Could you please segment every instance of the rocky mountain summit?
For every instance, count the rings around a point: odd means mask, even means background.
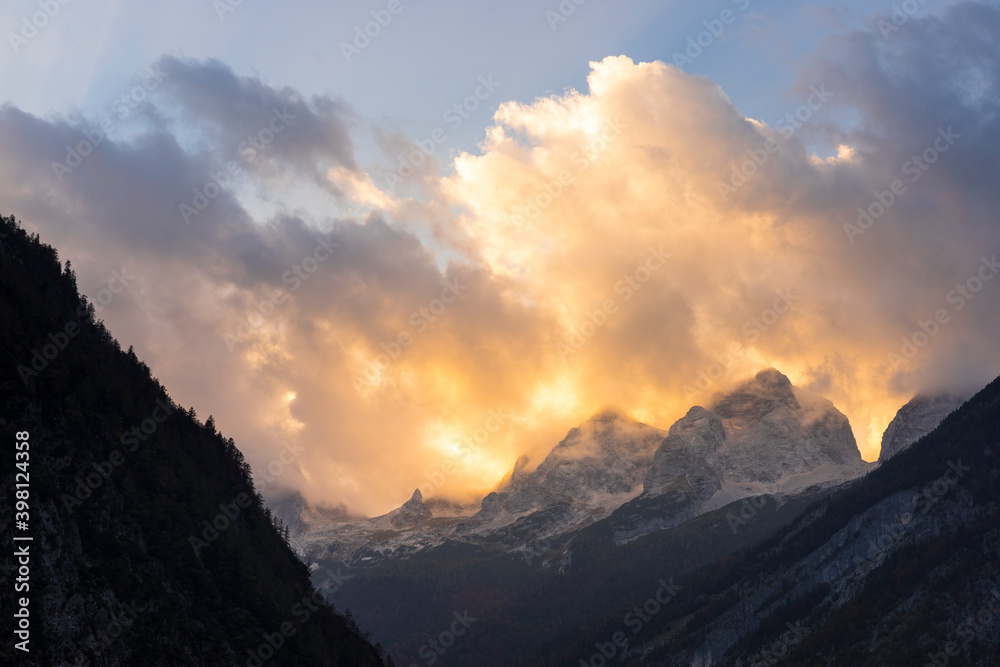
[[[632,420],[620,413],[608,410],[597,414],[579,427],[572,429],[533,471],[526,472],[527,459],[520,458],[509,477],[497,491],[487,496],[480,511],[461,526],[462,532],[489,526],[498,527],[505,520],[563,504],[572,509],[573,527],[603,516],[641,492],[645,475],[652,464],[654,452],[665,434],[660,430]]]
[[[416,526],[430,520],[433,516],[431,510],[424,504],[421,491],[417,489],[406,503],[397,510],[389,515],[391,525],[395,528],[401,529]]]
[[[770,494],[780,500],[806,491],[835,486],[860,476],[871,467],[862,460],[848,419],[826,399],[793,386],[787,377],[774,369],[767,369],[718,400],[708,409],[696,406],[674,424],[657,450],[644,482],[644,494],[619,509],[612,519],[617,540],[626,541],[655,530],[664,529],[739,499]]]
[[[714,480],[719,486],[728,483],[752,490],[792,491],[806,482],[803,477],[822,468],[845,466],[851,470],[836,470],[849,475],[863,463],[848,420],[830,401],[792,386],[787,377],[773,369],[767,369],[719,400],[708,410],[698,406],[693,407],[684,418],[675,423],[654,456],[654,462],[645,479],[645,495],[658,495],[683,476],[686,482],[692,475]]]

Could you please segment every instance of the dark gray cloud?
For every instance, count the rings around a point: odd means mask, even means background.
[[[328,168],[339,165],[356,170],[350,127],[355,118],[347,103],[322,96],[307,99],[295,90],[270,86],[256,78],[238,76],[224,64],[216,60],[198,61],[166,56],[155,65],[165,74],[162,89],[168,99],[164,112],[176,119],[186,131],[197,129],[215,154],[245,161],[248,169],[263,171],[290,168],[298,175],[311,176],[318,184],[327,184],[325,173]]]

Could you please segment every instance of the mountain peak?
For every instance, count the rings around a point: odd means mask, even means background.
[[[759,371],[755,376],[754,381],[763,386],[784,387],[792,387],[791,383],[788,377],[773,367]]]
[[[612,406],[606,406],[593,414],[588,421],[595,422],[604,422],[621,420],[627,418],[625,414],[618,409]]]
[[[603,409],[579,426],[571,429],[533,471],[527,472],[520,457],[506,484],[499,489],[508,492],[502,505],[514,515],[573,499],[578,508],[603,503],[608,496],[636,494],[640,491],[643,478],[652,461],[653,454],[665,434],[660,430],[629,418],[615,409]]]
[[[729,483],[763,489],[762,485],[776,485],[787,477],[799,480],[785,483],[787,488],[808,478],[851,476],[862,462],[849,422],[828,400],[793,386],[788,377],[772,367],[761,371],[729,393],[718,398],[711,410],[693,406],[685,417],[675,423],[654,457],[654,463],[646,477],[646,493],[656,495],[672,490],[707,492]]]
[[[744,383],[730,393],[718,399],[711,411],[723,419],[743,418],[755,423],[765,415],[783,405],[794,410],[800,407],[793,387],[788,377],[772,367],[758,372],[754,378]]]
[[[425,522],[433,517],[431,510],[424,504],[422,494],[420,490],[416,489],[409,500],[391,514],[390,522],[393,527],[400,528],[406,528],[418,525]]]

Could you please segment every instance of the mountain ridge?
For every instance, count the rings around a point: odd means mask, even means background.
[[[634,420],[612,407],[603,409],[567,433],[534,470],[525,473],[526,459],[520,457],[496,489],[483,497],[477,511],[436,516],[417,491],[405,505],[379,517],[344,521],[315,519],[291,537],[297,552],[307,563],[324,559],[360,566],[373,566],[388,558],[405,557],[454,539],[530,556],[538,542],[556,540],[597,521],[619,522],[618,537],[626,542],[654,530],[662,530],[732,502],[753,496],[774,495],[780,499],[837,485],[864,474],[870,466],[861,459],[848,419],[830,401],[793,386],[787,377],[774,368],[765,369],[713,403],[710,410],[695,405],[666,432]],[[280,500],[275,509],[284,516]]]

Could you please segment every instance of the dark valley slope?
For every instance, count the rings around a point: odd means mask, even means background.
[[[5,599],[30,596],[30,653],[15,649],[13,604],[4,603],[0,665],[167,665],[383,665],[383,658],[351,621],[319,601],[306,568],[288,547],[280,525],[263,506],[251,482],[249,468],[234,443],[217,432],[211,419],[202,425],[192,411],[178,407],[132,351],[123,351],[77,290],[72,270],[61,268],[56,252],[7,218],[0,221],[0,432],[5,452],[0,499],[0,579]],[[27,532],[14,525],[15,442],[29,442],[28,455],[17,458],[30,477]],[[15,595],[14,534],[31,536],[29,550],[30,590]]]

